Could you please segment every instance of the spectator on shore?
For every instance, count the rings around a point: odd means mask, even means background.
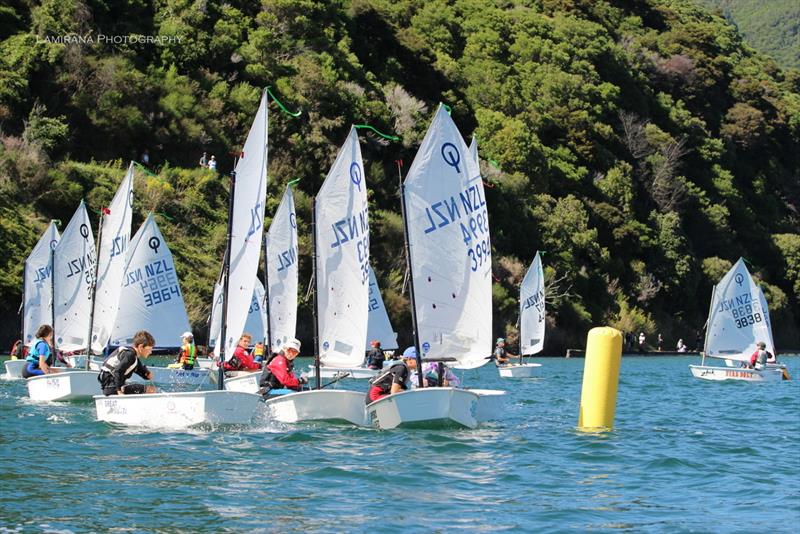
[[[663,349],[663,338],[661,333],[658,334],[657,343],[657,349],[658,351],[662,351]]]
[[[677,343],[676,348],[677,352],[686,352],[687,348],[682,338],[680,338]]]
[[[641,331],[638,337],[638,350],[640,353],[645,351],[645,347],[646,337],[644,333],[642,332]]]
[[[216,157],[212,155],[209,160],[208,163],[208,168],[211,170],[216,170],[217,168],[217,162],[215,158]]]
[[[207,153],[204,151],[199,161],[199,166],[202,167],[208,167],[208,162]]]

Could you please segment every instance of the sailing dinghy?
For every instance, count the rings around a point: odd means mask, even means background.
[[[356,367],[362,363],[367,334],[369,287],[369,236],[367,190],[360,147],[356,129],[352,127],[314,201],[312,226],[314,282],[314,310],[316,389],[282,395],[267,399],[265,403],[271,416],[282,423],[315,420],[345,421],[358,425],[365,425],[364,394],[359,392],[322,389],[320,368],[324,366],[342,371]]]
[[[267,182],[267,129],[268,125],[267,92],[264,90],[256,116],[248,134],[243,150],[232,173],[228,215],[227,244],[223,272],[224,276],[221,331],[216,349],[222,361],[231,355],[244,328],[257,271],[262,235]],[[218,377],[218,390],[95,397],[98,420],[131,426],[183,428],[201,425],[242,424],[250,422],[256,414],[261,398],[255,394],[224,390],[224,372],[220,367]]]
[[[747,366],[758,342],[765,342],[767,352],[775,353],[767,304],[760,289],[753,280],[742,257],[737,262],[714,288],[711,301],[701,365],[689,365],[690,369],[694,377],[712,381],[735,380],[754,382],[777,382],[789,376],[782,367],[768,365],[763,368],[751,368]],[[706,357],[733,361],[738,363],[740,367],[704,365]]]
[[[397,336],[393,329],[380,292],[374,272],[370,265],[369,272],[369,294],[367,340],[365,351],[369,351],[371,348],[370,341],[375,340],[380,341],[382,349],[392,351],[398,349]],[[363,365],[358,367],[340,369],[321,366],[321,378],[335,378],[345,376],[352,379],[368,379],[377,375],[378,370],[373,370]],[[311,366],[309,376],[315,377],[315,367]]]
[[[54,342],[53,350],[73,351],[87,348],[89,344],[89,321],[92,310],[92,283],[96,258],[94,241],[85,203],[81,201],[54,251],[53,260]],[[63,401],[87,399],[101,392],[97,379],[98,373],[94,371],[71,371],[43,375],[26,379],[30,399],[37,401]]]
[[[58,242],[60,236],[55,223],[51,221],[24,263],[23,280],[22,339],[26,346],[31,347],[38,327],[43,324],[53,324],[52,290],[52,260],[53,252]],[[10,360],[5,361],[5,379],[23,379],[22,371],[28,362],[24,359]]]
[[[470,153],[460,133],[444,107],[440,105],[401,188],[401,201],[406,239],[406,255],[410,272],[410,292],[418,370],[422,368],[422,362],[456,359],[454,367],[464,369],[476,368],[485,364],[492,345],[491,252],[488,218],[482,180],[477,161]],[[499,416],[505,391],[475,390],[444,387],[422,387],[422,379],[419,371],[420,388],[384,397],[367,405],[368,420],[374,426],[385,429],[403,426],[451,424],[473,428],[482,421]]]
[[[520,289],[520,363],[503,365],[498,367],[500,377],[511,378],[534,377],[535,368],[542,366],[537,363],[523,363],[523,356],[532,355],[541,351],[543,347],[545,330],[545,299],[543,270],[540,255],[537,251],[532,264],[522,282]]]

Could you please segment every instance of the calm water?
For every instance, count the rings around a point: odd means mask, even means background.
[[[250,428],[168,433],[115,428],[96,421],[93,404],[32,404],[23,382],[0,381],[1,531],[76,532],[113,530],[140,531],[422,532],[455,530],[564,532],[594,530],[654,532],[798,532],[800,508],[800,357],[784,357],[794,380],[777,384],[713,383],[692,379],[687,366],[698,358],[625,358],[622,365],[615,430],[602,435],[576,432],[583,359],[542,359],[541,379],[501,380],[492,366],[465,374],[468,384],[509,389],[505,420],[474,430],[375,430],[320,424],[289,426],[263,423]],[[365,389],[365,382],[349,382],[350,389]]]

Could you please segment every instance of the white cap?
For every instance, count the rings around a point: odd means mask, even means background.
[[[283,347],[284,349],[291,348],[299,352],[300,351],[301,343],[298,339],[294,338],[290,339],[289,339],[284,343]]]
[[[192,333],[187,331],[188,332],[184,332],[181,336],[182,339],[189,338],[193,338],[193,334]]]

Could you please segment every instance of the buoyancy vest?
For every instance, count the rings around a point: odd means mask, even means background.
[[[179,361],[179,363],[191,365],[194,365],[196,358],[196,345],[193,343],[189,343],[187,351],[187,345],[183,345]]]
[[[386,378],[394,374],[392,370],[395,366],[401,365],[405,367],[409,376],[411,375],[406,364],[402,362],[395,363],[388,368],[369,380],[369,386],[372,387],[376,386],[381,388],[385,392],[389,392],[391,389],[391,385],[393,381],[393,377],[387,381]],[[407,384],[403,383],[402,388],[407,390]]]
[[[278,356],[283,354],[281,353],[272,353],[263,365],[262,373],[259,379],[259,387],[267,390],[272,389],[279,389],[285,387],[272,372],[268,365]],[[287,364],[287,372],[291,373],[293,371],[294,363],[286,358]]]
[[[113,381],[113,374],[116,368],[119,364],[122,356],[124,352],[133,353],[134,359],[131,365],[124,370],[123,373],[126,380],[131,376],[139,364],[138,356],[132,348],[126,347],[120,347],[112,353],[102,364],[98,379],[104,388],[110,387]]]
[[[44,356],[47,365],[49,366],[53,365],[53,355],[49,345],[46,341],[40,338],[36,338],[26,358],[26,361],[32,364],[34,368],[39,369],[39,360],[40,356]]]

